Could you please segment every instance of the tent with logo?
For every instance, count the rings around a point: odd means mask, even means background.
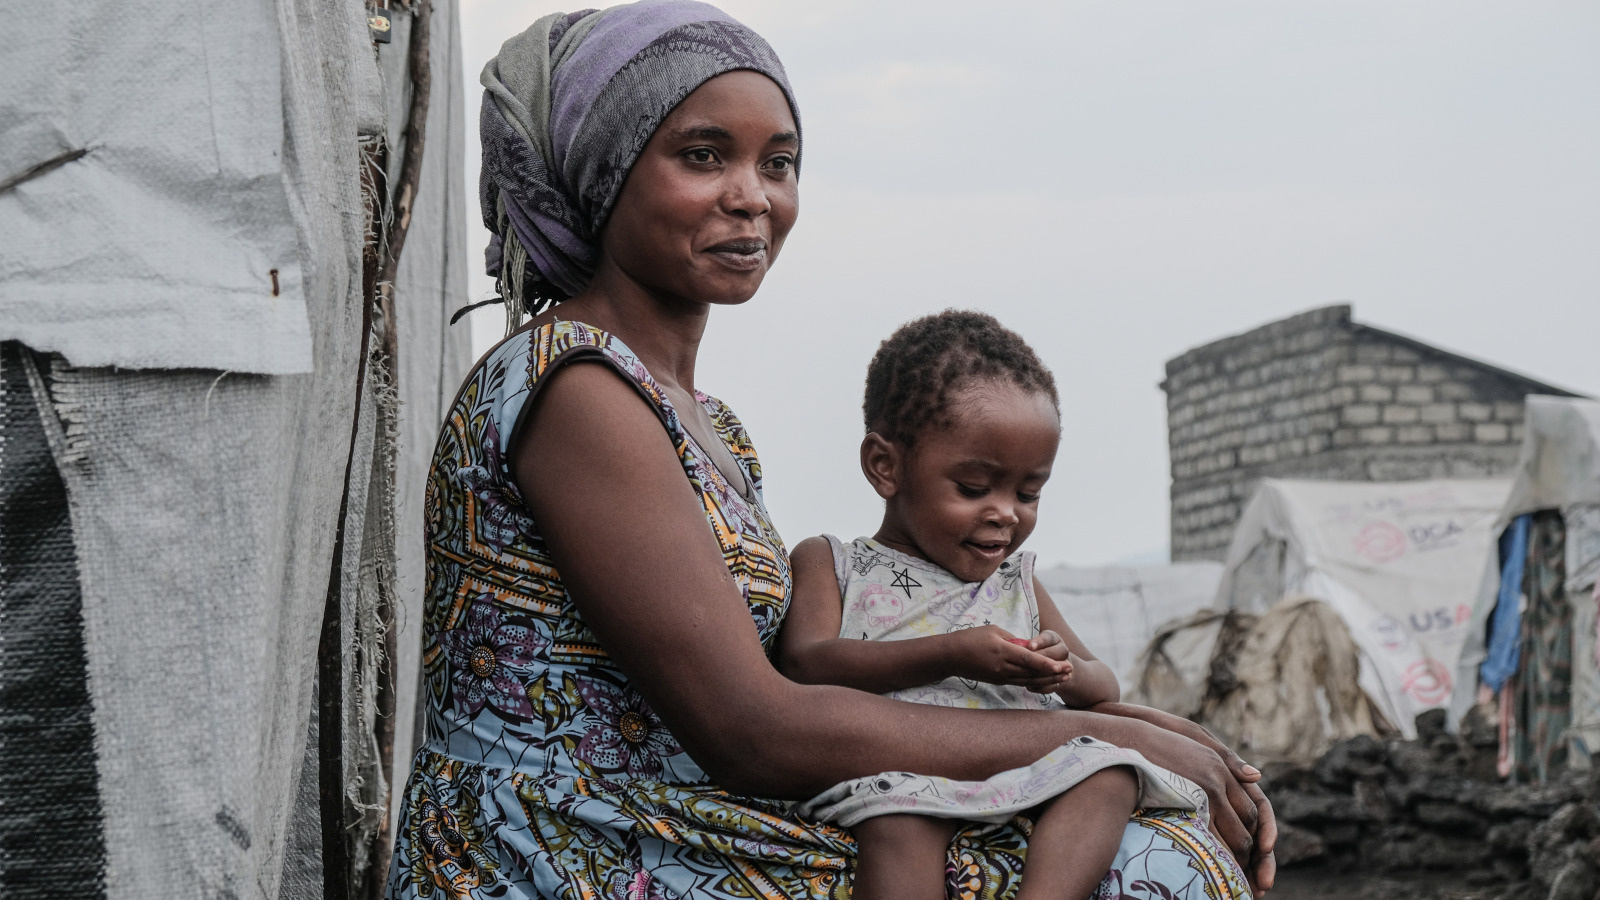
[[[1273,480],[1264,480],[1244,509],[1227,556],[1217,596],[1217,609],[1262,615],[1286,600],[1305,598],[1325,603],[1345,626],[1359,655],[1359,683],[1376,713],[1407,737],[1415,737],[1414,717],[1421,712],[1448,705],[1484,567],[1494,548],[1496,520],[1511,487],[1506,479],[1440,480],[1387,483]]]

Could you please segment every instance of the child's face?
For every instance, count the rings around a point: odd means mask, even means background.
[[[1051,472],[1060,437],[1060,419],[1047,396],[1003,382],[985,382],[962,391],[953,399],[953,420],[948,426],[925,429],[909,452],[885,441],[887,467],[876,476],[867,454],[862,458],[869,478],[887,500],[885,521],[879,539],[937,564],[968,582],[983,581],[1023,544],[1035,527],[1040,493]]]

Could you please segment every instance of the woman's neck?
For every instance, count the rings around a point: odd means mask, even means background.
[[[634,352],[656,380],[667,388],[693,392],[696,356],[709,316],[710,304],[657,296],[623,276],[606,277],[610,274],[603,269],[583,292],[554,308],[552,318],[581,321],[616,335]]]

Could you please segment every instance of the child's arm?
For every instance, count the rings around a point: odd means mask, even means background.
[[[871,641],[841,638],[842,600],[830,544],[816,536],[799,543],[790,554],[793,585],[790,607],[778,639],[774,662],[781,673],[793,681],[806,684],[832,684],[877,693],[930,684],[954,676],[1000,684],[1032,685],[1053,682],[1066,667],[1045,655],[1008,642],[1012,636],[996,626],[986,626],[940,635],[894,641]]]
[[[1065,659],[1072,667],[1054,691],[1069,707],[1082,708],[1103,702],[1120,701],[1120,686],[1111,667],[1093,656],[1069,626],[1036,577],[1033,585],[1040,616],[1041,634],[1030,641],[1030,647],[1053,659]]]

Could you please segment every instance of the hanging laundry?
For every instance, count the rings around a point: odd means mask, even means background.
[[[1596,637],[1594,654],[1596,667],[1600,669],[1600,579],[1597,579],[1595,586],[1592,600],[1596,606],[1597,613],[1596,618]]]
[[[1513,781],[1545,781],[1565,767],[1568,757],[1569,730],[1572,723],[1573,611],[1565,592],[1565,524],[1558,510],[1534,512],[1529,534],[1523,589],[1528,599],[1521,638],[1521,663],[1514,691]]]
[[[1497,693],[1518,669],[1520,652],[1521,599],[1525,564],[1527,553],[1531,515],[1525,514],[1517,517],[1500,536],[1501,577],[1497,603],[1491,619],[1487,657],[1480,667],[1480,679]]]

